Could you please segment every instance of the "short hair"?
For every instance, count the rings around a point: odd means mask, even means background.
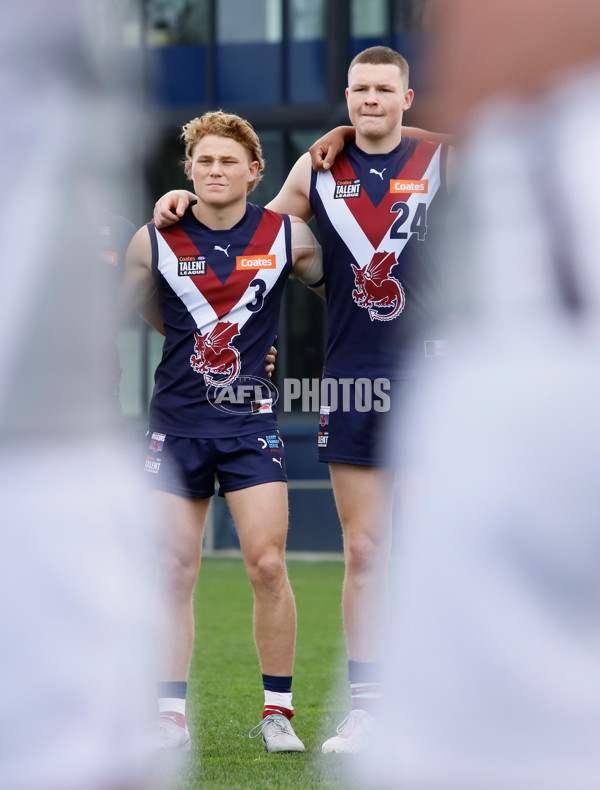
[[[225,113],[220,110],[206,113],[200,117],[196,117],[183,126],[181,137],[185,143],[185,158],[182,163],[187,177],[191,180],[191,161],[194,149],[198,142],[206,136],[214,135],[233,139],[245,148],[249,154],[251,162],[258,161],[259,167],[256,179],[248,184],[248,193],[254,189],[262,178],[265,165],[260,141],[250,122],[234,114]]]
[[[350,71],[356,64],[390,65],[395,65],[399,68],[401,76],[405,79],[407,87],[409,80],[409,67],[408,63],[404,57],[394,50],[385,46],[374,46],[359,53],[353,58],[348,69],[348,82]]]

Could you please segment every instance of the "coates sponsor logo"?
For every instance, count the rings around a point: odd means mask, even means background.
[[[352,180],[339,180],[335,182],[334,199],[340,199],[355,198],[360,197],[361,191],[361,184],[360,179],[356,179]]]
[[[390,193],[413,193],[428,194],[428,179],[424,180],[390,180]]]
[[[178,276],[202,275],[206,274],[206,261],[204,256],[178,256]]]
[[[276,269],[276,257],[273,253],[267,255],[258,255],[236,256],[236,270],[261,269]]]

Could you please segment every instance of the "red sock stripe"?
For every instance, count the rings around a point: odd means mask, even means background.
[[[286,708],[274,705],[265,705],[263,712],[263,719],[269,715],[274,714],[281,714],[285,716],[290,720],[294,715],[294,711]]]
[[[366,710],[372,713],[377,709],[381,701],[382,691],[382,683],[351,683],[351,696],[352,708]]]
[[[159,713],[159,718],[164,718],[169,719],[175,723],[182,728],[185,729],[186,725],[186,719],[184,714],[178,712],[170,711],[163,711]]]

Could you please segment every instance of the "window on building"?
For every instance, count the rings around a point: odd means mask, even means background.
[[[207,77],[207,45],[210,39],[210,15],[209,0],[144,0],[144,16],[149,73],[152,97],[161,105],[173,107],[204,103],[208,94]]]
[[[387,24],[387,0],[351,0],[351,34],[353,38],[366,39],[381,39],[385,35]]]
[[[275,44],[281,42],[283,30],[283,12],[281,0],[246,0],[242,3],[237,0],[219,0],[217,7],[217,33],[219,44],[231,44],[266,43]]]
[[[288,55],[289,59],[287,87],[287,95],[291,103],[315,103],[324,101],[326,97],[326,34],[325,4],[324,0],[289,0],[290,36]]]
[[[283,15],[282,0],[246,0],[242,3],[237,0],[220,0],[217,6],[217,101],[221,106],[245,104],[273,104],[281,101],[283,97],[281,73],[282,69],[281,43],[283,36]]]

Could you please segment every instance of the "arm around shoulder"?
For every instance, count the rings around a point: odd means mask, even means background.
[[[453,136],[448,134],[428,131],[415,127],[410,127],[402,126],[402,135],[406,137],[415,137],[423,139],[430,142],[448,145],[452,145],[455,141]]]
[[[313,214],[310,204],[311,167],[309,154],[305,153],[296,162],[277,196],[266,205],[268,209],[298,217],[307,222],[312,218]]]
[[[157,228],[163,229],[177,222],[184,214],[188,207],[197,201],[197,196],[188,190],[180,189],[169,191],[159,198],[154,207],[154,221]]]
[[[356,131],[353,126],[339,126],[329,131],[315,142],[309,149],[312,167],[317,171],[325,171],[331,168],[336,158],[343,150],[347,142],[355,141]]]

